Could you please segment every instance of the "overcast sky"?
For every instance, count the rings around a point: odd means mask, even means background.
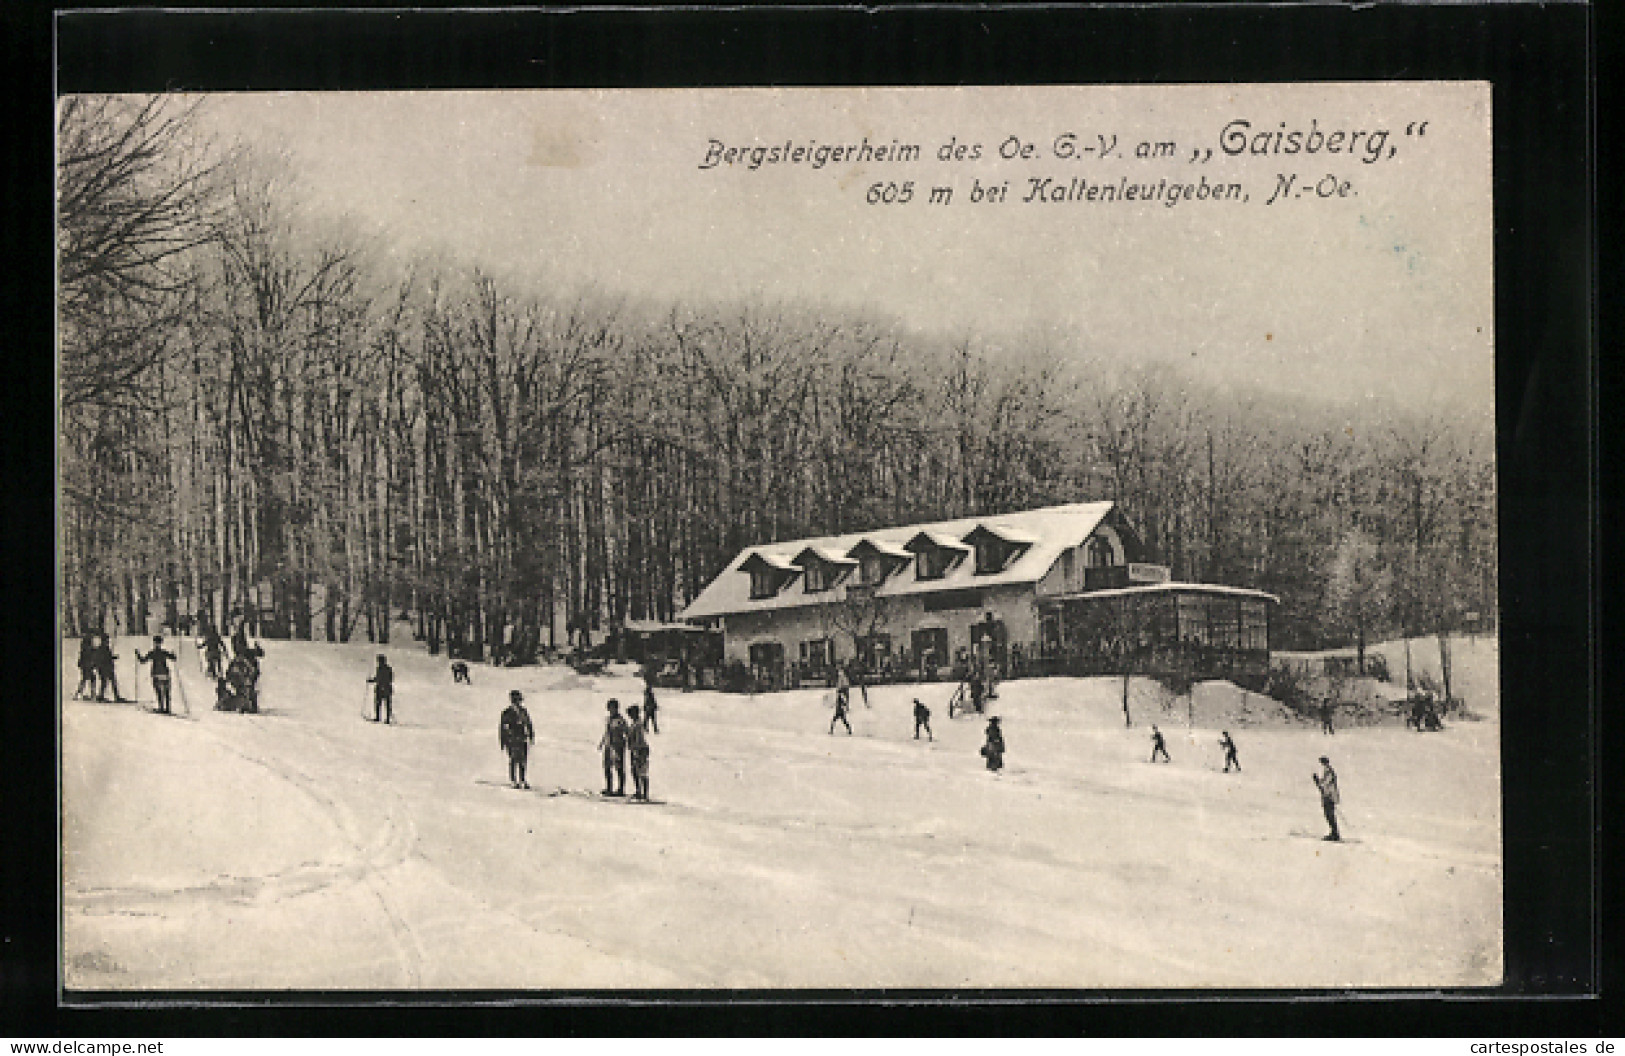
[[[214,98],[210,116],[225,137],[285,151],[315,210],[382,229],[406,259],[427,252],[658,301],[807,300],[879,310],[923,331],[989,337],[1045,331],[1057,347],[1136,360],[1172,358],[1229,384],[1335,397],[1368,395],[1489,412],[1493,389],[1490,97],[1485,84],[1352,85],[246,95]],[[1248,202],[1022,202],[1036,176],[1056,183],[1241,183]],[[919,161],[702,167],[712,138],[730,146],[862,144],[918,144]],[[1354,153],[1226,155],[1222,130],[1238,119],[1257,132],[1365,132]],[[865,203],[874,181],[915,181],[915,200],[903,206]],[[1331,192],[1265,205],[1283,173]],[[935,156],[946,143],[981,144],[981,160],[943,163]],[[1098,153],[1055,158],[1056,139],[1070,132]],[[1135,159],[1140,141],[1175,143],[1173,158]],[[970,203],[972,189],[1008,182],[1007,201]],[[1032,158],[999,159],[1011,135],[1034,149]],[[1388,131],[1379,161],[1365,161],[1372,132]],[[931,187],[952,186],[952,205],[929,204]],[[1099,136],[1116,137],[1117,156],[1098,158]]]

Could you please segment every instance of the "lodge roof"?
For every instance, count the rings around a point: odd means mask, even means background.
[[[910,556],[906,547],[923,535],[936,545],[958,550],[972,549],[963,541],[980,526],[1012,542],[1027,543],[1027,549],[998,572],[977,574],[974,561],[962,561],[938,579],[919,580],[914,562],[897,569],[874,590],[877,597],[903,596],[1013,584],[1036,583],[1049,571],[1064,550],[1078,546],[1092,534],[1113,509],[1112,501],[1060,505],[981,518],[966,518],[765,544],[744,549],[679,616],[684,619],[701,619],[731,614],[785,609],[843,601],[851,582],[844,582],[830,590],[808,593],[802,584],[792,582],[770,597],[751,599],[749,570],[758,563],[784,571],[796,568],[793,560],[808,551],[846,555],[867,540],[878,551],[898,557]]]

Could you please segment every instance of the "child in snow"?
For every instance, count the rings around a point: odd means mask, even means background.
[[[999,717],[995,716],[989,719],[986,731],[986,740],[981,752],[986,760],[987,769],[996,772],[1002,769],[1003,756],[1006,751]]]
[[[624,796],[625,768],[625,755],[628,737],[628,724],[620,714],[618,700],[610,699],[606,706],[608,713],[605,731],[598,746],[601,751],[606,784],[603,794],[609,796]]]
[[[650,752],[643,722],[640,718],[638,705],[632,705],[627,709],[630,720],[628,731],[628,740],[631,758],[631,771],[635,786],[633,801],[649,802],[649,762]]]
[[[924,729],[929,740],[935,741],[929,724],[930,716],[930,710],[916,697],[913,702],[914,706],[913,710],[915,727],[914,732],[914,739],[918,739],[920,731]]]
[[[1164,762],[1172,762],[1166,750],[1165,740],[1156,725],[1152,725],[1152,749],[1149,761],[1154,763],[1160,753]]]

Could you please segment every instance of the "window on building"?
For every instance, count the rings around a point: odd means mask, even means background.
[[[806,566],[804,575],[805,589],[808,593],[821,592],[830,589],[830,567],[815,561]]]
[[[1260,599],[1244,599],[1241,603],[1240,647],[1243,651],[1268,651],[1268,620],[1267,603]]]
[[[920,552],[916,558],[916,575],[919,580],[932,580],[944,578],[954,562],[956,556],[953,552],[943,548],[930,548]]]
[[[777,594],[778,584],[778,575],[768,568],[759,568],[751,571],[751,589],[750,598],[755,599],[769,598]]]
[[[1199,595],[1181,595],[1178,599],[1178,625],[1181,642],[1188,645],[1206,646],[1210,644],[1210,638],[1208,620],[1208,610],[1206,599]]]
[[[816,676],[828,671],[833,665],[833,642],[829,637],[800,642],[800,660],[808,673]]]
[[[860,582],[866,586],[878,586],[884,581],[890,571],[890,560],[878,554],[870,554],[862,559],[860,569]]]

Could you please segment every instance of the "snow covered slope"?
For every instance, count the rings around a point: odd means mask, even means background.
[[[266,642],[262,715],[214,713],[190,642],[180,662],[191,718],[63,699],[62,758],[65,967],[69,988],[1188,987],[1454,986],[1497,983],[1502,972],[1498,714],[1433,735],[1376,727],[1324,736],[1303,726],[1232,726],[1244,772],[1224,774],[1212,707],[1161,709],[1157,687],[1134,683],[1134,728],[1124,729],[1117,679],[1048,679],[1006,683],[992,709],[1003,717],[1010,768],[996,776],[981,767],[982,722],[947,718],[948,685],[880,687],[853,701],[854,736],[828,734],[829,690],[750,696],[662,691],[649,807],[602,799],[597,744],[607,697],[637,702],[642,686],[625,676],[586,680],[563,668],[473,669],[473,687],[453,686],[446,663],[410,645],[384,648],[397,672],[397,727],[361,719],[375,646]],[[509,789],[495,728],[509,688],[524,689],[537,732],[528,792]],[[1327,753],[1341,777],[1349,843],[1327,844],[1311,773]],[[911,738],[913,696],[932,706],[935,743]],[[1166,734],[1173,763],[1148,765],[1150,721]],[[117,643],[127,694],[132,639]],[[64,647],[65,698],[77,679]]]

